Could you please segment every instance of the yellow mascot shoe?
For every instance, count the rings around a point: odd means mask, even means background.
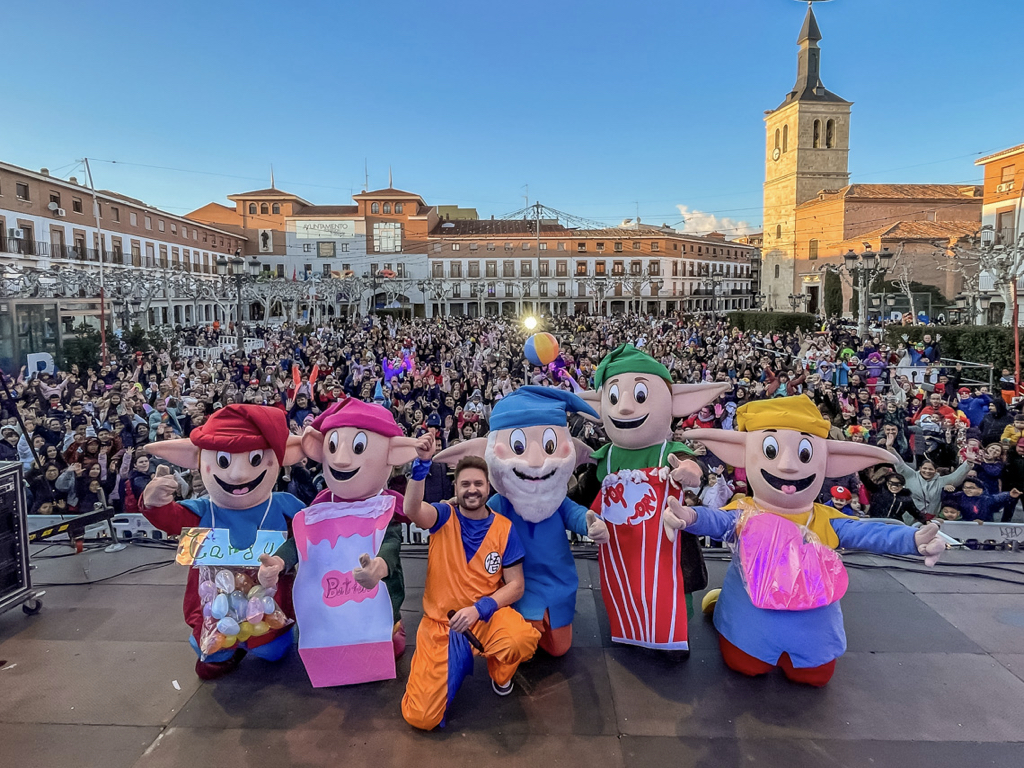
[[[713,614],[715,606],[719,598],[722,589],[714,589],[708,591],[702,600],[702,611],[704,615],[709,617]]]

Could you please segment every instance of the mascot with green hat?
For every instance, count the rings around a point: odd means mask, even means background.
[[[674,384],[667,368],[631,344],[625,344],[608,353],[595,372],[595,390],[581,393],[599,412],[611,442],[593,454],[602,490],[591,507],[609,527],[609,541],[599,549],[602,592],[614,641],[655,649],[688,651],[686,621],[689,592],[704,585],[686,583],[705,579],[702,555],[694,537],[668,539],[662,525],[662,512],[669,498],[678,498],[684,486],[698,484],[702,473],[694,460],[679,460],[677,454],[692,454],[685,445],[671,440],[673,418],[684,417],[713,401],[729,387],[728,383]]]
[[[488,436],[461,442],[439,453],[434,460],[454,464],[466,455],[476,455],[486,459],[491,482],[496,492],[487,503],[494,512],[510,519],[525,550],[523,565],[525,594],[513,607],[541,633],[540,647],[553,656],[562,656],[572,645],[572,625],[579,580],[566,530],[602,543],[608,541],[608,528],[594,513],[566,498],[568,480],[578,465],[588,461],[589,447],[570,436],[567,413],[581,413],[596,419],[598,414],[576,394],[551,387],[524,386],[506,396],[493,408]]]

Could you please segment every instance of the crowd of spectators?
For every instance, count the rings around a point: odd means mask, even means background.
[[[810,397],[833,426],[830,438],[877,444],[892,453],[892,463],[826,482],[821,500],[854,515],[894,518],[909,523],[933,518],[992,521],[1013,520],[1024,485],[1024,414],[1018,408],[1013,377],[1004,369],[997,391],[969,379],[962,365],[943,362],[940,337],[925,335],[922,343],[887,346],[877,338],[861,338],[835,321],[804,333],[742,333],[713,318],[635,315],[610,317],[574,315],[543,318],[541,328],[558,338],[561,356],[549,366],[532,366],[523,359],[523,342],[529,334],[518,319],[451,317],[412,320],[373,316],[311,328],[252,328],[264,346],[247,353],[224,351],[216,360],[160,353],[112,355],[111,362],[36,375],[24,371],[7,382],[13,401],[2,396],[0,459],[23,462],[32,514],[78,514],[102,503],[120,512],[135,512],[143,489],[160,461],[139,450],[148,443],[185,436],[215,410],[229,403],[252,403],[282,410],[295,434],[338,398],[353,397],[387,406],[410,436],[433,431],[440,446],[486,434],[493,403],[525,383],[576,389],[590,389],[595,368],[605,354],[623,342],[632,342],[666,365],[678,382],[728,381],[732,387],[715,403],[679,422],[675,438],[685,440],[689,427],[735,428],[735,410],[749,400],[801,394]],[[745,488],[743,473],[725,465],[701,445],[693,445],[707,473],[701,486],[687,490],[692,503],[720,505]],[[318,466],[305,462],[283,472],[280,487],[309,502],[319,489]],[[204,347],[219,344],[219,329],[194,327],[175,334],[182,345]],[[597,448],[605,437],[599,425],[574,416],[573,433]],[[450,479],[439,466],[428,480],[427,501],[450,497]],[[183,497],[204,494],[200,478],[174,467]]]

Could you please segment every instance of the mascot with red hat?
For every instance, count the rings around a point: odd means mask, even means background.
[[[291,518],[302,509],[303,503],[290,494],[273,492],[281,467],[297,463],[303,455],[299,436],[289,435],[284,412],[266,406],[233,404],[215,412],[187,438],[147,444],[145,451],[180,467],[199,471],[210,497],[173,501],[177,483],[169,474],[155,477],[144,490],[141,510],[149,522],[172,536],[191,528],[227,529],[232,549],[243,550],[253,547],[259,531],[287,532]],[[234,670],[247,651],[266,660],[280,660],[294,641],[291,626],[283,626],[213,653],[201,654],[199,641],[203,623],[203,605],[198,592],[199,569],[191,568],[184,598],[184,618],[193,631],[189,641],[197,653],[196,674],[203,679],[214,679]],[[280,584],[275,598],[286,616],[292,616],[290,580]]]
[[[268,589],[276,585],[278,574],[297,565],[294,583],[295,616],[300,628],[299,653],[314,688],[393,679],[396,675],[395,659],[404,651],[405,639],[399,612],[405,594],[399,555],[402,531],[393,516],[403,508],[403,496],[385,489],[393,468],[416,459],[417,439],[405,437],[389,409],[349,398],[333,404],[304,430],[301,440],[305,455],[323,466],[327,488],[294,518],[294,539],[288,541],[273,555],[260,556],[259,582]]]

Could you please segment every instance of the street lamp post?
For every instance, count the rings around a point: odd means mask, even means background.
[[[716,318],[718,314],[718,305],[719,287],[723,284],[723,279],[719,274],[715,274],[701,281],[703,286],[710,288],[712,297],[712,313]]]
[[[874,252],[869,247],[859,255],[851,249],[843,256],[844,263],[842,267],[836,268],[829,268],[836,271],[843,270],[849,275],[858,294],[858,336],[863,338],[867,335],[868,327],[868,308],[870,287],[875,278],[885,275],[891,266],[894,255],[887,247],[878,252]]]
[[[803,311],[803,306],[810,298],[807,294],[802,293],[798,294],[791,294],[787,297],[793,312]]]
[[[222,254],[216,260],[218,274],[226,278],[229,274],[234,279],[236,290],[236,317],[237,347],[239,351],[244,353],[244,334],[242,324],[242,291],[246,276],[243,267],[248,267],[250,276],[253,280],[260,274],[261,264],[255,255],[248,261],[241,256],[240,249],[236,249],[234,256],[229,259]]]

